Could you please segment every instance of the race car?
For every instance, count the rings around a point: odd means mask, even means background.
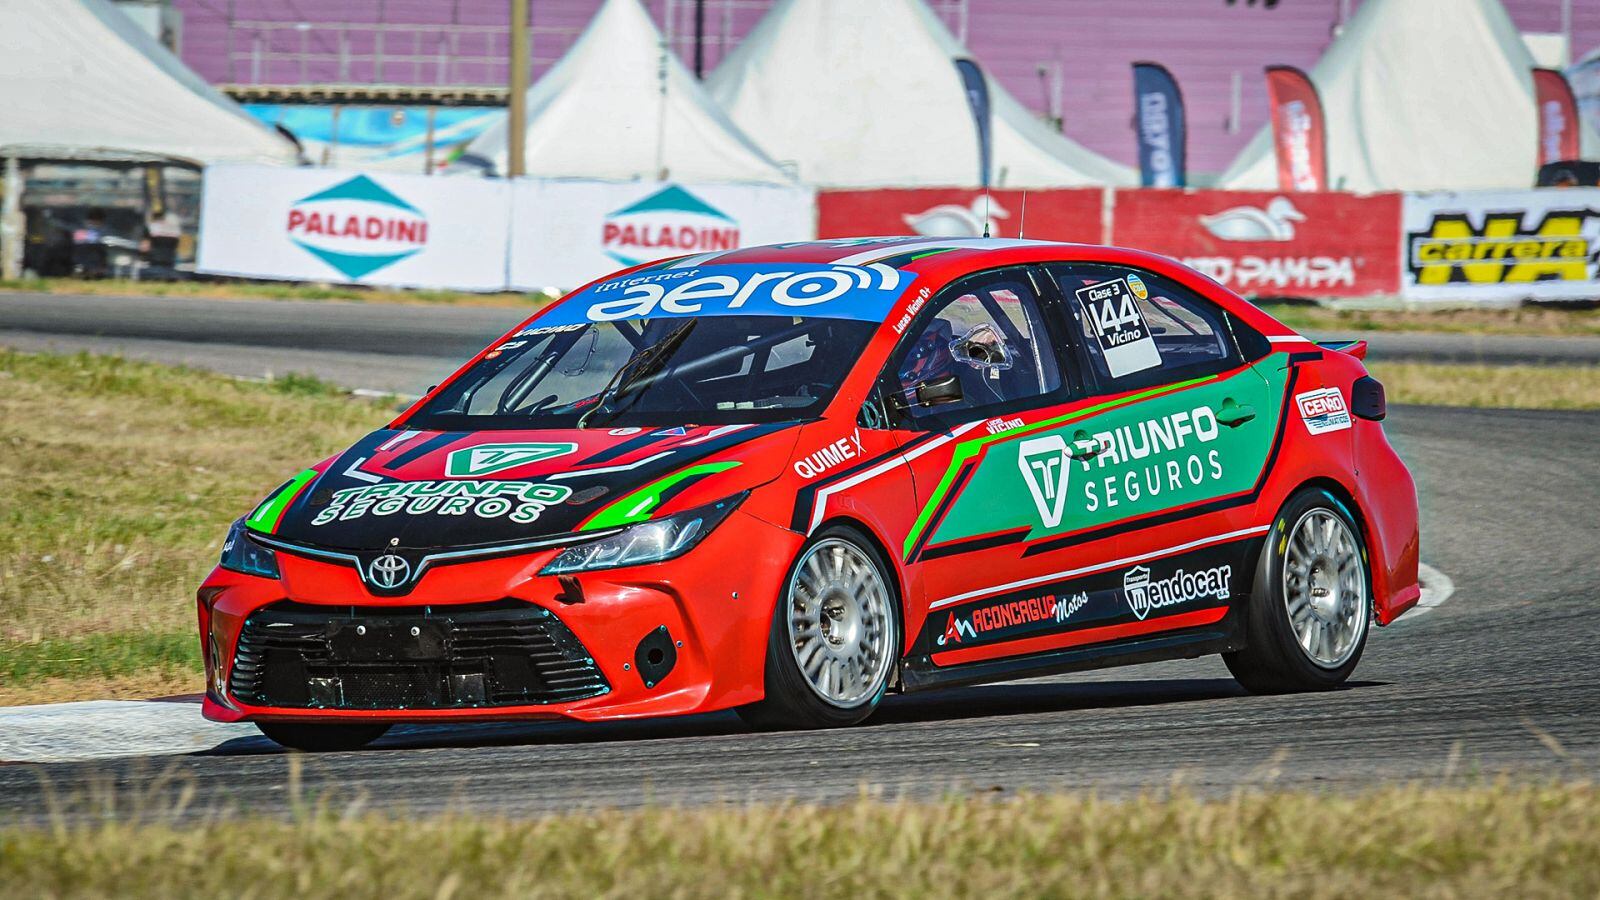
[[[504,335],[383,428],[289,479],[231,527],[218,565],[197,593],[211,720],[254,722],[277,743],[308,750],[359,748],[396,723],[555,718],[593,721],[735,710],[756,728],[808,728],[857,724],[895,693],[1217,653],[1251,692],[1321,690],[1345,682],[1360,659],[1371,623],[1386,625],[1418,601],[1418,507],[1413,480],[1384,435],[1385,390],[1364,368],[1365,343],[1314,343],[1200,273],[1148,252],[1027,240],[879,238],[798,243],[719,252],[640,265],[584,286]]]

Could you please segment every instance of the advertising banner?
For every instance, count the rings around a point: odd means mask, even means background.
[[[1399,293],[1400,268],[1395,249],[1400,230],[1401,200],[1398,194],[1359,195],[1339,193],[1121,190],[1115,193],[1112,243],[1173,257],[1243,294],[1271,297],[1349,297]]]
[[[992,168],[991,107],[988,86],[983,72],[975,61],[965,58],[954,60],[974,121],[977,137],[980,169],[979,186],[987,187],[991,186]]]
[[[1181,93],[1174,78],[1164,66],[1150,62],[1137,62],[1133,64],[1135,100],[1136,130],[1142,185],[1148,187],[1183,187],[1186,183],[1186,141],[1184,111]]]
[[[750,245],[812,239],[815,233],[815,192],[807,188],[747,185],[683,185],[667,182],[609,182],[574,180],[521,179],[512,186],[513,209],[509,269],[512,288],[527,290],[576,288],[597,277],[622,268],[667,257],[731,250]]]
[[[1537,99],[1539,130],[1539,165],[1555,162],[1580,159],[1580,128],[1577,101],[1571,86],[1561,71],[1549,69],[1534,69],[1533,76]]]
[[[1570,188],[1501,192],[1409,194],[1405,196],[1403,219],[1404,295],[1410,300],[1600,299],[1600,277],[1595,260],[1600,249],[1600,188]]]
[[[204,171],[197,267],[203,273],[257,278],[488,291],[505,289],[505,255],[510,225],[506,183],[479,179],[360,173],[346,170],[255,166],[212,166]]]
[[[1273,66],[1266,69],[1280,189],[1284,191],[1315,192],[1328,190],[1325,122],[1320,96],[1307,75],[1298,69],[1285,66]]]
[[[992,237],[1017,237],[1021,228],[1029,238],[1102,244],[1107,238],[1103,222],[1104,191],[1098,188],[1042,190],[995,190],[987,200],[982,190],[951,188],[883,189],[824,191],[817,196],[819,238],[833,238],[915,234],[930,237],[981,237],[987,220]],[[1025,222],[1023,197],[1026,192]]]

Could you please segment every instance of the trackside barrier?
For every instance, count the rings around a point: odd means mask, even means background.
[[[514,289],[569,289],[620,267],[671,256],[734,249],[752,244],[811,239],[815,232],[815,191],[800,187],[626,182],[401,175],[332,169],[289,169],[260,166],[216,166],[206,169],[202,198],[197,269],[203,273],[256,278],[487,291]]]
[[[983,192],[961,188],[813,191],[809,188],[539,179],[498,180],[247,166],[218,166],[207,169],[201,208],[198,271],[240,277],[489,291],[567,289],[617,268],[643,261],[782,241],[914,233],[934,237],[1027,235],[1036,238],[1137,247],[1179,259],[1243,294],[1266,297],[1403,297],[1412,301],[1491,302],[1600,299],[1600,187],[1459,193],[1372,194],[1085,188]]]
[[[1373,194],[1074,188],[1025,192],[1013,190],[996,191],[988,203],[977,189],[901,189],[822,191],[818,196],[818,237],[829,238],[912,232],[933,236],[977,236],[987,220],[991,235],[1015,237],[1025,222],[1026,237],[1136,247],[1176,258],[1246,295],[1270,297],[1360,298],[1401,296],[1414,301],[1487,302],[1600,298],[1600,189],[1562,189],[1436,194]]]

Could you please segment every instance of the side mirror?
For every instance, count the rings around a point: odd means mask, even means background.
[[[916,404],[923,406],[934,406],[958,402],[965,399],[958,377],[952,375],[939,379],[922,382],[916,385],[914,389]]]

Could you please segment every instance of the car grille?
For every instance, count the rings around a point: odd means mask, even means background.
[[[370,607],[320,606],[283,602],[256,611],[247,618],[241,633],[230,678],[230,692],[240,702],[256,706],[382,710],[470,708],[561,703],[604,694],[610,687],[579,639],[550,611],[519,601],[507,600],[493,603],[443,607]]]

